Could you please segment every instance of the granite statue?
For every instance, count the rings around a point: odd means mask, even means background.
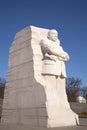
[[[72,111],[68,102],[66,93],[65,84],[66,75],[65,62],[69,60],[69,56],[67,52],[65,52],[60,44],[60,42],[58,36],[58,32],[54,29],[51,30],[32,26],[29,26],[18,32],[16,34],[13,40],[9,53],[9,57],[8,70],[7,79],[4,96],[3,107],[1,122],[3,124],[25,124],[36,127],[51,127],[70,126],[74,126],[79,124],[79,119],[77,114]]]

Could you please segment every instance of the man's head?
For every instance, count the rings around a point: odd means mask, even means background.
[[[58,32],[54,29],[50,30],[48,32],[48,38],[53,41],[55,41],[53,42],[57,41],[58,37]]]

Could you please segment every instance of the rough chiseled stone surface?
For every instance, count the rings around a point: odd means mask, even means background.
[[[3,110],[2,114],[1,123],[8,124],[27,124],[31,126],[49,127],[68,126],[72,125],[76,125],[78,121],[78,116],[71,110],[67,100],[67,98],[64,85],[65,81],[59,81],[62,79],[58,79],[58,84],[56,89],[55,80],[53,76],[49,82],[49,76],[44,76],[41,74],[42,70],[42,59],[43,57],[40,44],[41,39],[44,39],[47,35],[48,29],[44,29],[35,27],[34,26],[30,26],[26,28],[20,31],[15,35],[12,45],[10,49],[9,59],[8,72],[8,76],[5,91],[3,106]]]

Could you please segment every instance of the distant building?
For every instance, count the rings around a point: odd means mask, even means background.
[[[86,103],[86,99],[85,98],[81,96],[77,96],[76,98],[76,102],[81,103]]]
[[[86,103],[86,100],[83,96],[83,91],[81,90],[78,92],[77,92],[76,96],[77,94],[76,101],[76,102],[81,103]]]

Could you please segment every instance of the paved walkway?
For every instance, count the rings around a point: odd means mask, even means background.
[[[0,125],[0,130],[87,130],[87,118],[80,118],[80,125],[78,126],[65,127],[51,128],[37,128],[31,127],[27,125]]]

